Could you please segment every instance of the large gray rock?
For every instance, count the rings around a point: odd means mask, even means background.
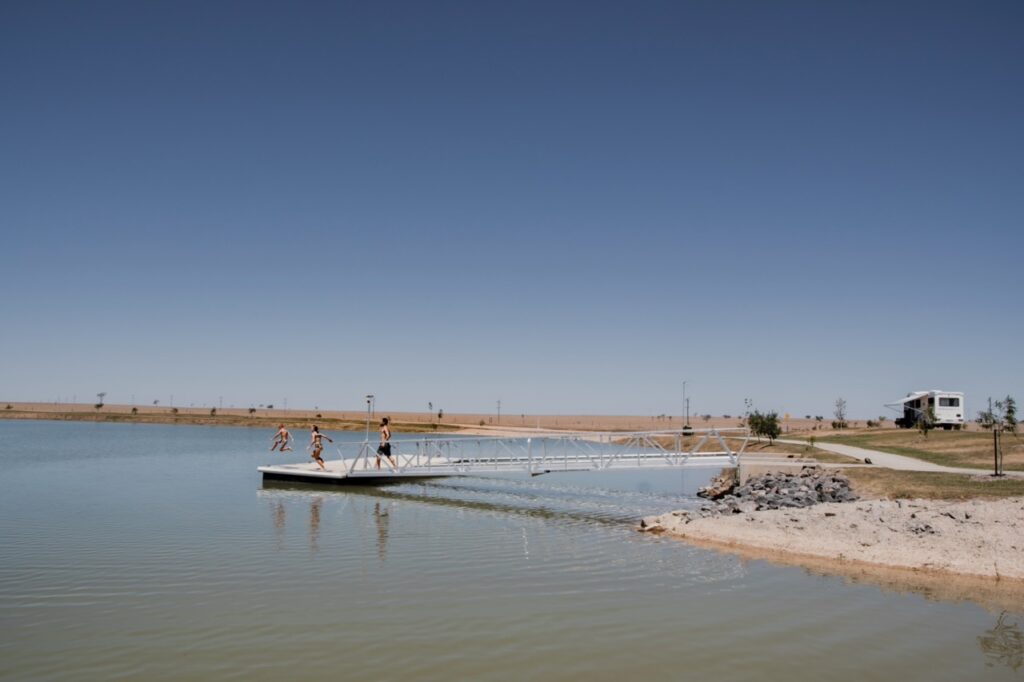
[[[828,502],[851,502],[859,499],[850,487],[849,480],[841,474],[825,471],[815,466],[804,467],[799,473],[768,473],[749,479],[743,486],[738,485],[733,470],[714,479],[709,486],[699,490],[698,495],[713,501],[702,506],[696,516],[704,518],[725,514],[750,513],[763,510],[801,508]]]
[[[700,488],[697,493],[698,496],[713,500],[718,500],[733,492],[737,489],[738,479],[736,470],[729,469],[713,479],[708,486]]]

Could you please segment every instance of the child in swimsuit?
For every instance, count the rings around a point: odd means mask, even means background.
[[[291,438],[290,433],[282,423],[274,437],[271,449],[272,452],[279,447],[281,452],[288,451],[293,448],[288,447],[288,443]]]
[[[315,424],[312,428],[310,446],[312,449],[312,457],[317,463],[322,471],[327,469],[321,456],[323,448],[322,439],[325,439],[332,443],[334,442],[330,437],[320,433],[318,428]]]

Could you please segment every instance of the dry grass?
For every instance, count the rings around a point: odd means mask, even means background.
[[[933,431],[926,437],[914,430],[896,429],[881,429],[838,435],[821,436],[822,441],[856,446],[904,455],[947,466],[982,468],[993,467],[992,433],[987,431]],[[1024,470],[1024,437],[1010,434],[1003,434],[1004,469],[1009,470]]]
[[[759,443],[753,439],[746,449],[745,455],[793,458],[810,458],[823,463],[845,464],[858,463],[857,459],[824,451],[808,445],[800,445],[785,443],[776,443],[769,445],[766,441]]]
[[[344,431],[359,431],[366,428],[365,414],[359,419],[359,415],[325,411],[273,410],[259,409],[251,415],[247,409],[219,409],[211,415],[211,408],[135,407],[119,405],[105,405],[97,410],[94,406],[10,403],[12,409],[6,409],[7,402],[0,405],[0,418],[13,419],[168,424],[216,426],[238,426],[262,428],[275,428],[282,423],[293,429],[309,428],[315,423],[325,430]],[[392,427],[397,432],[429,432],[449,430],[455,431],[459,428],[447,424],[442,427],[428,422],[404,422],[393,420]],[[377,421],[373,422],[370,429],[375,434]]]
[[[855,491],[862,497],[892,499],[920,498],[925,499],[960,500],[979,498],[996,498],[1024,496],[1024,479],[1000,478],[943,473],[902,471],[878,468],[857,467],[845,469],[844,473],[850,478]]]
[[[390,416],[393,422],[419,426],[419,430],[433,430],[436,423],[439,430],[455,430],[459,427],[475,427],[479,426],[554,429],[573,431],[632,431],[679,430],[683,421],[679,415],[651,416],[647,415],[547,415],[502,413],[500,421],[495,413],[456,413],[445,411],[442,419],[438,420],[437,413],[392,411],[379,404],[374,421],[385,415]],[[129,416],[133,405],[107,404],[98,412],[91,404],[11,402],[12,410],[5,410],[6,402],[0,402],[0,418],[38,414],[47,419],[75,418],[98,414]],[[358,405],[356,409],[346,410],[292,410],[258,408],[253,418],[289,423],[316,419],[365,424],[366,414],[365,405]],[[715,428],[736,428],[741,418],[716,416],[706,420],[694,414],[689,422],[694,429]],[[178,407],[177,421],[190,424],[192,420],[208,420],[212,406]],[[138,419],[145,417],[159,417],[165,423],[174,421],[168,406],[136,405]],[[226,423],[225,418],[250,419],[248,407],[236,408],[217,408],[217,423]],[[801,419],[791,419],[785,423],[785,428],[794,432],[807,430],[812,423]]]

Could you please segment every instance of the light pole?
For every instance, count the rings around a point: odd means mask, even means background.
[[[373,409],[373,404],[375,400],[375,396],[372,394],[367,394],[365,397],[367,405],[366,439],[366,442],[369,442],[370,422]]]
[[[501,405],[501,399],[497,400],[497,423],[501,424],[500,423]]]
[[[687,380],[683,380],[682,384],[683,392],[683,404],[685,421],[684,422],[684,428],[689,427],[689,420],[688,416],[689,410],[689,402],[686,396],[686,386],[688,382]]]

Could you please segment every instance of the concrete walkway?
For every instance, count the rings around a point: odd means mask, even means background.
[[[950,473],[970,475],[991,475],[992,469],[963,468],[946,466],[911,457],[852,446],[834,443],[816,441],[814,447],[829,452],[854,458],[863,462],[866,458],[870,458],[872,465],[897,470]],[[781,439],[776,442],[799,445],[807,445],[807,441]],[[1018,478],[1024,477],[1024,472],[1005,472],[1007,476]]]

